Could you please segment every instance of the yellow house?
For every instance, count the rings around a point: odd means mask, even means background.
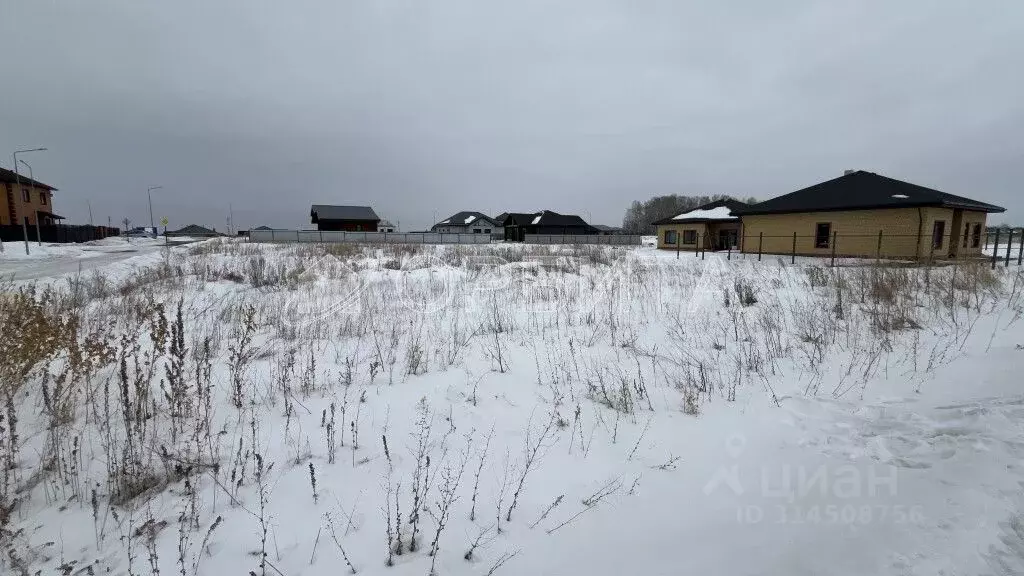
[[[987,214],[1006,211],[1002,207],[912,184],[865,171],[848,171],[843,176],[744,208],[740,211],[743,233],[740,250],[749,253],[768,253],[825,256],[902,258],[952,258],[981,255]]]
[[[729,198],[709,203],[671,217],[654,222],[657,230],[657,248],[680,250],[712,250],[739,249],[742,235],[742,224],[738,213],[749,205]]]
[[[19,225],[26,222],[31,226],[35,225],[38,217],[41,224],[46,225],[53,224],[64,218],[53,213],[52,193],[56,188],[31,179],[24,175],[16,175],[13,171],[0,168],[0,225]]]

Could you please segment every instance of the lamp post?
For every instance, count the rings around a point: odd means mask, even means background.
[[[33,193],[35,192],[34,187],[34,174],[31,165],[23,160],[19,160],[20,163],[26,166],[29,170],[30,186],[29,199],[31,203]],[[39,211],[35,209],[35,214],[37,237],[37,245],[41,247],[41,235]]]
[[[14,162],[13,161],[16,178],[16,188],[20,193],[20,174],[18,171],[18,160],[17,155],[20,153],[27,153],[48,150],[44,147],[40,147],[38,148],[17,150],[12,154]],[[22,217],[23,236],[24,238],[26,255],[29,255],[29,248],[27,226],[27,218]]]
[[[149,202],[149,208],[151,223],[151,228],[153,231],[155,237],[156,228],[155,227],[155,223],[153,215],[151,193],[153,190],[162,189],[162,186],[152,186],[147,189],[147,194]]]

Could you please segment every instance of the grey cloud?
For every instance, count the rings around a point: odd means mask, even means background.
[[[0,165],[16,147],[47,145],[51,150],[30,159],[40,179],[60,187],[56,211],[85,222],[87,198],[97,219],[148,221],[144,188],[163,184],[153,203],[175,223],[198,222],[222,228],[231,204],[238,225],[302,226],[312,202],[367,203],[408,230],[428,225],[433,216],[465,209],[493,212],[547,208],[580,213],[599,223],[617,223],[631,200],[670,192],[770,197],[840,174],[845,167],[866,169],[1007,206],[1006,219],[1020,223],[1024,117],[1020,69],[1024,67],[1024,7],[1016,2],[707,2],[589,0],[496,2],[478,0],[338,2],[169,2],[9,0],[0,5],[0,36],[17,49],[6,62],[0,117]]]

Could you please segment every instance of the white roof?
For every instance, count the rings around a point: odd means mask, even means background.
[[[447,224],[451,221],[449,220],[445,220],[440,223],[442,224]]]
[[[467,224],[471,223],[472,221],[476,219],[476,216],[474,215],[470,215],[465,219],[464,223]]]
[[[673,220],[695,219],[718,220],[735,220],[739,217],[732,215],[731,210],[725,206],[721,206],[710,209],[697,209],[672,217]]]
[[[531,224],[535,225],[538,224],[541,219],[542,215],[538,215],[533,219]]]

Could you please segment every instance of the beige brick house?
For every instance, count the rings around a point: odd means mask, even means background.
[[[698,250],[739,249],[742,226],[738,212],[749,205],[735,200],[726,199],[709,203],[671,217],[654,222],[657,230],[657,247],[666,249],[687,250]]]
[[[0,225],[19,225],[26,221],[30,225],[36,225],[37,214],[41,224],[46,225],[55,223],[64,218],[53,213],[53,199],[52,194],[56,188],[29,178],[25,175],[17,175],[11,170],[0,168]]]
[[[981,255],[987,214],[1006,211],[1002,207],[912,184],[865,171],[849,171],[841,177],[743,208],[740,212],[742,227],[741,251],[746,252],[830,256],[902,258],[950,258]]]

